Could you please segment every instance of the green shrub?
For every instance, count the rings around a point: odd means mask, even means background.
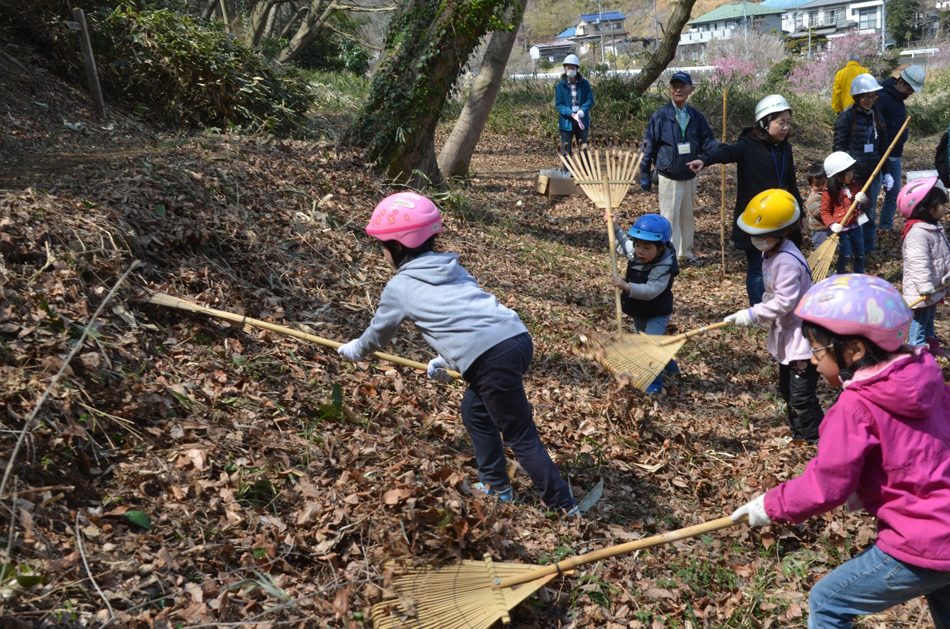
[[[306,77],[293,67],[276,65],[232,37],[218,23],[210,24],[196,20],[188,15],[166,9],[152,10],[121,6],[113,10],[102,10],[90,16],[103,86],[107,93],[118,94],[150,118],[165,123],[203,125],[223,128],[234,125],[280,133],[292,132],[301,128],[313,97]]]

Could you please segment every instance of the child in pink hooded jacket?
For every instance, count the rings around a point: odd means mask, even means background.
[[[764,323],[769,325],[767,349],[779,363],[779,388],[785,402],[790,426],[793,438],[816,444],[824,414],[816,393],[818,373],[809,362],[811,355],[808,343],[801,334],[802,320],[793,312],[800,299],[812,285],[810,269],[802,253],[787,237],[797,226],[802,213],[794,196],[782,189],[772,189],[760,193],[753,198],[737,221],[738,227],[751,235],[752,244],[763,253],[762,273],[765,291],[761,302],[726,317],[725,321],[738,326],[748,326],[754,323]]]
[[[833,276],[811,287],[795,311],[804,321],[803,332],[811,345],[812,362],[830,384],[844,389],[823,420],[817,456],[811,460],[802,476],[779,485],[733,512],[733,521],[747,515],[751,526],[764,526],[774,521],[797,523],[843,505],[855,494],[865,509],[878,520],[878,538],[875,545],[838,567],[811,588],[808,627],[847,628],[857,616],[877,613],[913,598],[925,595],[936,627],[950,628],[950,391],[934,358],[922,349],[905,345],[912,314],[898,291],[883,279],[859,274]]]

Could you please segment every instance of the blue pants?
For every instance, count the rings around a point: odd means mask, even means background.
[[[897,208],[897,198],[901,187],[902,175],[902,161],[901,157],[889,157],[888,161],[895,184],[890,191],[886,191],[884,197],[881,208],[878,225],[878,229],[892,229],[895,212]]]
[[[634,326],[637,332],[641,332],[650,335],[664,335],[671,315],[666,315],[649,318],[643,317],[633,317]],[[679,369],[675,360],[671,360],[663,370],[672,373],[679,373]],[[662,387],[662,373],[656,377],[652,384]]]
[[[877,176],[872,182],[868,189],[867,194],[870,202],[869,207],[863,210],[870,220],[862,226],[863,231],[864,249],[864,254],[872,253],[875,249],[876,233],[876,214],[877,202],[882,186],[882,176],[879,172]],[[895,189],[897,186],[895,179]]]
[[[914,309],[908,340],[908,344],[913,345],[927,345],[926,338],[936,338],[935,325],[936,306],[930,306],[930,307]]]
[[[480,482],[494,488],[503,488],[511,484],[507,473],[504,446],[510,447],[522,468],[527,472],[545,505],[551,509],[568,511],[576,504],[569,487],[563,479],[540,439],[523,385],[523,377],[533,357],[533,345],[529,333],[524,333],[496,345],[477,358],[463,375],[469,386],[463,397],[461,410],[463,423],[473,443]]]
[[[746,281],[747,295],[749,300],[750,306],[754,306],[762,301],[764,293],[764,284],[762,274],[762,264],[763,260],[761,251],[757,250],[751,242],[735,241],[734,244],[736,248],[745,252],[747,259],[747,274]]]
[[[810,591],[808,625],[809,629],[851,629],[853,620],[858,616],[878,613],[894,606],[921,596],[926,596],[934,624],[937,629],[950,629],[950,572],[929,570],[901,562],[887,555],[876,546],[872,547],[843,564],[815,584]]]
[[[825,230],[817,231],[811,231],[813,245],[816,249],[821,246],[831,233],[830,228]]]
[[[838,258],[836,266],[836,274],[842,274],[847,273],[847,263],[853,256],[853,273],[864,273],[865,252],[864,247],[867,239],[863,236],[864,229],[872,224],[869,222],[862,226],[856,224],[848,229],[843,231],[839,235],[839,243]]]

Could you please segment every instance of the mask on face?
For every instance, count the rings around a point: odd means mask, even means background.
[[[755,248],[760,251],[768,251],[773,247],[775,243],[769,243],[766,238],[756,237],[751,237],[751,241]]]
[[[575,77],[577,73],[577,70],[572,69],[568,69],[567,71],[566,69],[566,75],[571,78]]]

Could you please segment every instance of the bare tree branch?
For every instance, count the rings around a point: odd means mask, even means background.
[[[393,6],[375,8],[363,7],[352,5],[345,5],[337,4],[335,9],[356,12],[367,12],[371,13],[382,12],[389,12],[396,11],[399,7]]]

